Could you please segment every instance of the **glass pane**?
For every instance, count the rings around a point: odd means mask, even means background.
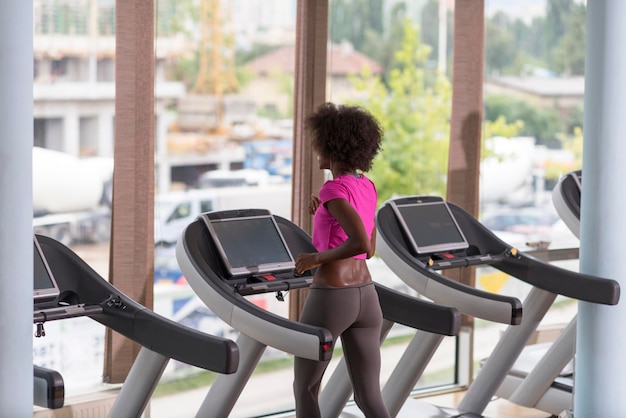
[[[185,226],[203,211],[239,207],[267,207],[280,216],[290,217],[293,134],[295,0],[180,1],[157,0],[155,30],[155,184],[155,312],[203,331],[233,339],[237,335],[197,299],[180,271],[172,246]],[[484,147],[481,166],[480,220],[500,237],[523,250],[578,247],[578,241],[553,211],[550,193],[559,176],[581,166],[583,58],[585,3],[573,2],[566,9],[546,11],[545,2],[533,2],[533,7],[515,8],[508,2],[487,1],[486,8]],[[113,0],[34,0],[34,109],[33,190],[35,231],[65,242],[102,275],[107,278],[114,121],[115,4]],[[382,122],[386,135],[385,149],[371,172],[383,201],[396,194],[445,194],[450,114],[453,2],[385,2],[377,0],[330,0],[327,93],[328,101],[364,105]],[[89,318],[50,322],[47,338],[34,340],[34,363],[61,371],[66,381],[66,397],[100,385],[104,346],[104,329]],[[293,408],[291,357],[270,348],[262,361],[281,370],[270,404],[261,402],[267,392],[252,384],[242,395],[242,403],[237,405],[233,415],[259,415]],[[416,388],[425,389],[458,383],[457,339],[445,338]],[[490,267],[477,268],[476,287],[525,299],[531,287]],[[473,368],[490,353],[506,327],[476,320]],[[542,322],[542,338],[552,338],[576,312],[576,302],[560,297]],[[413,334],[407,329],[395,326],[384,354],[385,365],[381,376],[385,381]],[[376,257],[369,262],[374,279],[392,288],[415,294]],[[167,222],[180,197],[179,193],[211,196],[211,206],[203,199],[175,224]],[[287,316],[288,296],[283,303],[271,295],[252,296],[250,301],[276,314]],[[163,380],[202,375],[199,370],[172,361]],[[556,265],[577,271],[578,260],[555,261]],[[261,369],[252,378],[266,388]],[[237,189],[227,201],[222,199],[228,189]]]
[[[447,152],[449,139],[450,97],[451,88],[446,53],[438,66],[438,50],[451,51],[448,43],[454,11],[446,6],[440,21],[438,2],[397,2],[332,0],[329,4],[329,38],[327,66],[327,95],[330,101],[343,104],[356,104],[370,111],[380,122],[385,134],[382,151],[376,158],[372,169],[368,174],[376,184],[380,205],[393,196],[402,195],[430,194],[445,195],[445,179],[447,175]],[[454,337],[446,338],[418,382],[416,388],[433,388],[457,383],[456,355],[457,345]],[[383,368],[381,378],[384,384],[416,331],[409,328],[396,326],[393,335],[386,344],[394,348],[385,348],[383,358],[388,368]],[[390,270],[378,255],[367,261],[374,280],[394,289],[413,295],[417,294]],[[442,42],[437,41],[440,24],[448,34]]]
[[[296,2],[291,0],[184,1],[176,0],[157,0],[157,9],[155,74],[157,90],[157,111],[155,225],[155,311],[176,321],[208,333],[236,340],[238,333],[219,318],[196,296],[180,271],[173,246],[185,228],[203,212],[251,208],[269,209],[275,215],[291,219],[291,185],[292,169]],[[272,399],[254,383],[264,368],[277,368],[286,375],[292,374],[292,356],[269,347],[232,411],[232,416],[256,416],[293,408],[292,378],[283,378],[272,384]],[[207,373],[188,365],[173,362],[166,370],[161,382],[170,382],[173,387],[203,378]],[[288,317],[289,296],[280,302],[274,292],[247,297],[250,302],[277,315]],[[153,401],[152,416],[168,416],[167,401],[158,397]],[[177,408],[188,407],[188,415],[194,415],[202,403],[179,403]],[[172,215],[182,201],[190,202],[185,214]],[[198,390],[203,398],[208,389],[206,385]]]
[[[557,214],[553,199],[554,186],[562,175],[581,167],[582,147],[582,115],[584,78],[585,2],[554,2],[550,1],[518,3],[492,1],[486,3],[486,22],[484,103],[485,109],[483,160],[481,164],[481,221],[501,239],[525,252],[538,251],[534,256],[541,258],[546,250],[578,249],[579,241]],[[534,366],[542,354],[577,313],[577,301],[558,296],[530,338],[520,358],[526,359],[526,365]],[[524,315],[531,314],[526,309],[532,306],[537,310],[536,298],[530,285],[490,267],[477,269],[476,287],[493,292],[517,297],[524,302]],[[475,372],[507,329],[502,325],[495,327],[476,320],[475,337]],[[549,263],[569,270],[578,271],[578,261],[576,255]],[[524,371],[524,361],[514,367]],[[533,355],[536,361],[527,362]]]
[[[115,96],[114,71],[115,37],[114,1],[66,0],[33,0],[34,31],[34,77],[33,200],[34,208],[33,225],[35,233],[49,236],[69,246],[103,277],[108,277],[108,267],[110,228],[110,213],[113,161],[114,104]],[[45,323],[46,337],[33,339],[33,364],[56,370],[62,374],[65,384],[65,396],[69,397],[101,386],[104,348],[104,327],[87,317]]]

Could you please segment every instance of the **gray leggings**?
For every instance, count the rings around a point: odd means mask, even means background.
[[[331,331],[334,343],[340,336],[349,375],[353,386],[355,402],[367,418],[386,418],[390,416],[383,402],[380,387],[380,335],[383,317],[374,283],[339,288],[328,286],[312,285],[302,311],[301,322],[325,328]],[[318,398],[321,380],[330,361],[317,361],[296,357],[294,368],[294,389],[297,418],[320,417]]]

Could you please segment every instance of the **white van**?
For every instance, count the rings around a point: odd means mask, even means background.
[[[185,227],[192,222],[202,213],[220,210],[257,208],[270,210],[274,214],[289,219],[291,218],[291,184],[283,184],[260,187],[241,187],[206,189],[196,189],[159,194],[155,198],[155,210],[154,214],[155,224],[154,236],[156,244],[174,245]]]

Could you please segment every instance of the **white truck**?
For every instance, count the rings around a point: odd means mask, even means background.
[[[185,227],[192,222],[202,213],[220,210],[257,208],[270,210],[274,214],[289,219],[291,218],[291,184],[279,184],[263,186],[241,187],[202,189],[192,189],[185,191],[178,191],[160,194],[155,197],[155,245],[174,245],[177,241]]]
[[[111,183],[113,172],[113,159],[96,157],[79,158],[69,154],[33,146],[33,233],[49,236],[67,245],[76,242],[98,242],[107,241],[110,236],[110,221]]]

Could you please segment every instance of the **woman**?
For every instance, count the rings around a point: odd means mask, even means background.
[[[355,106],[342,106],[326,103],[306,119],[305,126],[312,136],[313,149],[318,153],[319,168],[330,170],[333,178],[322,186],[318,196],[313,195],[309,207],[314,220],[312,241],[318,252],[298,254],[295,267],[299,273],[317,267],[301,317],[301,322],[325,328],[332,332],[334,342],[340,336],[356,403],[367,418],[384,418],[389,417],[380,392],[380,349],[379,342],[382,323],[382,314],[377,294],[365,260],[375,253],[375,218],[377,194],[374,184],[362,172],[369,171],[375,156],[381,148],[382,130],[375,118],[365,110]],[[322,378],[328,363],[295,357],[294,388],[297,418],[320,417],[318,395]]]

